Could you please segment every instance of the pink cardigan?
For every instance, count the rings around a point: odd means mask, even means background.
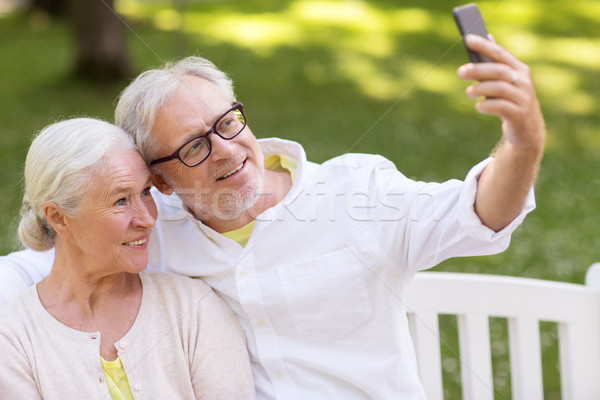
[[[143,288],[142,301],[138,315],[130,331],[115,344],[127,375],[135,399],[229,399],[233,400],[254,399],[254,388],[244,336],[235,316],[220,298],[202,281],[167,273],[143,271],[140,275]],[[55,320],[43,307],[33,286],[13,301],[0,309],[0,353],[2,357],[0,368],[0,391],[3,400],[18,399],[110,399],[99,356],[100,334],[74,330]]]

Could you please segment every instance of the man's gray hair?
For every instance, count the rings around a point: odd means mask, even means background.
[[[132,136],[142,156],[147,163],[156,157],[157,149],[156,141],[151,137],[150,132],[154,124],[156,116],[160,108],[171,98],[178,87],[183,84],[183,77],[188,76],[200,77],[214,84],[232,104],[236,101],[231,79],[208,60],[200,57],[188,57],[176,62],[169,62],[159,69],[148,70],[139,75],[121,94],[115,110],[115,123]]]
[[[76,216],[90,186],[94,181],[93,177],[102,171],[104,155],[119,148],[137,150],[131,137],[120,128],[107,122],[91,118],[73,118],[48,125],[34,139],[27,154],[24,173],[24,194],[22,207],[20,213],[21,217],[18,229],[19,238],[27,247],[39,251],[47,250],[54,247],[56,233],[46,218],[42,205],[47,201],[55,203],[67,216]]]

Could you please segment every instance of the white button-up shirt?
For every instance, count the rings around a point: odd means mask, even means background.
[[[511,234],[534,206],[532,190],[522,212],[512,223],[497,233],[482,225],[473,208],[478,176],[490,160],[485,160],[471,170],[464,181],[452,180],[440,184],[413,181],[400,174],[391,162],[379,156],[350,154],[335,158],[320,165],[308,162],[300,144],[277,139],[259,140],[264,154],[285,154],[299,161],[292,189],[281,202],[258,216],[247,245],[243,247],[194,219],[184,208],[177,195],[165,196],[153,190],[160,214],[150,242],[150,267],[202,278],[222,296],[237,316],[246,334],[258,399],[306,400],[333,399],[425,399],[417,373],[415,357],[409,333],[403,295],[416,271],[429,268],[450,257],[491,254],[501,252],[508,246]],[[5,289],[0,282],[0,293]]]
[[[508,246],[511,233],[534,206],[531,193],[524,212],[498,234],[482,225],[473,209],[477,177],[489,161],[476,166],[463,182],[454,180],[440,184],[417,182],[407,179],[386,158],[370,155],[344,155],[320,165],[307,162],[303,149],[296,143],[275,139],[259,140],[265,154],[286,154],[298,160],[298,168],[292,189],[280,203],[258,216],[248,244],[244,247],[207,227],[187,213],[176,196],[154,195],[160,212],[150,248],[152,266],[203,279],[224,297],[240,320],[246,334],[259,399],[423,399],[424,395],[418,377],[403,301],[405,288],[417,270],[429,268],[449,257],[490,254],[502,251]]]

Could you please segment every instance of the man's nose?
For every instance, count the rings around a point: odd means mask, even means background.
[[[223,159],[231,158],[233,154],[235,154],[237,146],[235,140],[238,138],[228,139],[230,140],[224,139],[217,134],[213,133],[210,137],[212,148],[210,157],[213,161],[217,161]]]

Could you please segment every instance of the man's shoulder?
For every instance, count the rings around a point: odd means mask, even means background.
[[[347,153],[328,160],[321,165],[326,166],[343,166],[351,168],[365,168],[381,166],[388,166],[394,167],[394,165],[391,161],[380,155],[375,154],[351,153]]]
[[[54,250],[40,252],[28,249],[17,251],[0,257],[0,305],[7,303],[12,299],[16,297],[22,292],[42,279],[50,272],[54,258]]]
[[[380,155],[349,153],[332,158],[320,164],[307,163],[303,180],[303,187],[304,191],[311,190],[322,190],[324,184],[328,187],[327,192],[335,194],[338,190],[349,191],[362,191],[367,190],[376,181],[383,171],[391,176],[400,175],[394,164],[390,161]]]

